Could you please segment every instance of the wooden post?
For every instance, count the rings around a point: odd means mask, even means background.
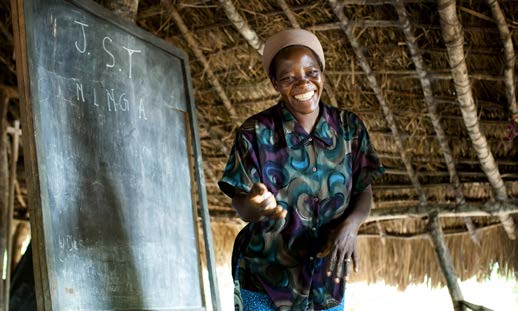
[[[18,159],[19,143],[19,138],[21,133],[20,128],[20,121],[15,121],[14,127],[15,131],[12,135],[12,141],[11,164],[9,177],[8,196],[8,210],[6,226],[7,250],[7,258],[5,270],[6,270],[6,275],[4,289],[5,293],[4,306],[4,310],[8,310],[9,308],[10,279],[12,258],[12,230],[14,207],[15,190],[16,172]]]
[[[457,277],[451,256],[445,242],[439,218],[437,213],[432,213],[430,216],[428,225],[433,244],[437,255],[438,262],[445,277],[447,285],[454,307],[454,311],[466,311],[464,305],[459,302],[464,300],[461,290],[458,284]]]
[[[4,265],[4,258],[7,247],[7,229],[6,222],[7,224],[8,201],[8,166],[7,153],[5,141],[7,129],[7,122],[6,117],[8,108],[9,98],[4,92],[0,91],[0,275],[2,276],[0,280],[0,306],[4,306],[7,294],[5,290],[4,271],[6,268]]]

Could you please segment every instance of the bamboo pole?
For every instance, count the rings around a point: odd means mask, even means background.
[[[461,207],[454,204],[438,204],[427,206],[416,205],[381,208],[372,209],[366,222],[385,220],[408,219],[426,217],[432,210],[438,213],[439,217],[460,217],[489,216],[495,216],[502,212],[509,213],[518,213],[518,201],[501,202],[495,201],[489,201],[483,204],[477,203],[467,203]]]
[[[183,20],[178,12],[174,6],[168,3],[168,7],[170,11],[171,15],[186,41],[200,63],[202,64],[210,82],[223,103],[224,106],[228,112],[234,126],[238,126],[238,116],[233,106],[227,96],[221,84],[212,70],[209,63],[207,59],[203,53],[198,46],[194,37],[185,24]]]
[[[436,204],[428,206],[423,206],[416,202],[412,204],[397,206],[399,207],[381,208],[376,208],[371,210],[370,214],[365,223],[369,223],[377,221],[392,220],[417,219],[421,219],[428,216],[431,211],[437,212],[439,217],[449,217],[453,218],[458,217],[482,217],[495,216],[499,213],[505,212],[514,214],[518,213],[518,202],[517,200],[505,203],[500,202],[490,201],[483,203],[468,203],[461,209],[454,204]],[[234,210],[227,206],[221,206],[213,205],[210,212],[212,217],[218,217],[222,218],[233,219],[236,215]]]
[[[425,233],[403,234],[393,234],[395,233],[388,234],[384,233],[383,238],[386,240],[403,240],[407,241],[412,240],[417,240],[430,239],[430,232],[423,232]],[[469,231],[465,230],[452,230],[445,232],[443,230],[443,237],[459,237],[469,235]],[[374,239],[379,240],[381,235],[373,233],[359,233],[357,238],[364,239]],[[479,227],[476,229],[480,232],[482,232],[500,227],[503,225],[499,222],[497,223],[491,224]],[[383,245],[383,239],[382,242]]]
[[[373,90],[381,106],[386,120],[391,130],[396,143],[396,145],[401,154],[401,158],[404,164],[409,177],[411,180],[415,188],[419,198],[420,204],[426,205],[427,201],[418,178],[409,158],[407,156],[399,130],[395,122],[393,113],[388,104],[382,89],[376,77],[372,74],[372,70],[368,62],[361,46],[353,33],[349,20],[345,15],[343,11],[343,2],[340,3],[336,0],[328,0],[328,1],[340,23],[340,27],[347,37],[353,49],[359,63],[367,77],[370,88]]]
[[[5,259],[5,255],[7,248],[7,229],[9,193],[9,174],[7,154],[7,147],[5,143],[7,128],[7,121],[6,117],[8,109],[9,99],[4,90],[0,89],[0,276],[1,274],[0,283],[0,307],[4,307],[8,294],[5,289],[6,284],[4,276],[4,271],[8,268],[4,265]]]
[[[480,130],[476,106],[475,105],[468,73],[463,46],[464,42],[462,26],[457,17],[455,1],[447,0],[438,0],[439,12],[443,38],[448,51],[450,67],[451,67],[458,99],[465,124],[474,148],[481,163],[482,169],[485,173],[494,190],[496,199],[500,201],[504,201],[508,200],[506,189],[496,163],[485,136]],[[501,214],[499,217],[510,239],[516,239],[516,232],[514,222],[508,214]]]
[[[462,311],[466,310],[464,306],[458,303],[464,300],[463,295],[459,286],[457,277],[451,256],[445,242],[439,219],[436,212],[429,215],[430,216],[428,225],[433,244],[436,251],[438,262],[444,274],[449,292],[454,306],[454,311]]]
[[[356,28],[368,28],[372,27],[383,28],[400,28],[401,26],[399,23],[391,20],[356,20],[354,21],[350,21],[351,27]],[[315,31],[329,31],[341,29],[340,24],[341,23],[333,22],[331,23],[327,23],[319,24],[314,26],[308,27],[308,30]],[[481,32],[494,34],[498,33],[498,30],[485,27],[477,26],[468,26],[464,28],[468,32]],[[435,25],[431,24],[423,24],[417,23],[413,26],[427,31],[432,30],[441,30],[440,26]],[[390,1],[392,4],[393,0]]]
[[[16,172],[18,160],[19,140],[21,134],[20,127],[20,123],[17,119],[14,124],[15,133],[12,134],[12,141],[11,164],[9,178],[8,207],[7,224],[6,228],[7,248],[6,275],[4,287],[5,294],[4,305],[4,310],[9,310],[9,296],[10,290],[11,270],[11,266],[13,262],[12,257],[13,254],[12,249],[13,242],[12,238],[13,228],[12,229],[13,221],[15,192]]]
[[[514,71],[516,56],[514,50],[512,38],[505,16],[497,0],[486,0],[491,9],[493,17],[496,21],[500,34],[504,49],[505,64],[504,79],[506,87],[506,93],[511,114],[511,118],[515,124],[518,124],[518,108],[516,99],[515,82]]]
[[[240,14],[232,2],[228,0],[220,0],[227,17],[232,23],[239,32],[254,49],[261,55],[263,55],[264,43],[259,37],[255,31],[251,28],[246,20]]]

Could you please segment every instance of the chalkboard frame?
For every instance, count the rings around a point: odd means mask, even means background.
[[[11,0],[11,9],[15,42],[16,65],[23,132],[24,157],[28,192],[28,200],[31,216],[30,220],[31,224],[34,268],[37,306],[39,310],[52,310],[51,289],[48,272],[46,248],[40,185],[40,172],[38,164],[34,118],[31,102],[31,77],[29,73],[29,63],[28,59],[33,51],[28,50],[27,39],[33,29],[32,20],[25,18],[25,7],[38,0]],[[86,0],[52,0],[48,2],[57,2],[71,4],[121,29],[137,38],[178,57],[182,64],[182,72],[185,83],[188,119],[186,123],[191,137],[187,137],[188,151],[191,156],[191,175],[196,181],[201,220],[210,288],[212,307],[214,311],[221,311],[216,269],[215,256],[213,246],[203,168],[201,149],[189,65],[188,57],[186,53],[120,17],[108,11],[96,3]],[[206,310],[206,301],[203,295],[205,286],[202,277],[201,258],[198,254],[198,260],[204,308],[187,310],[192,311],[199,311]],[[197,224],[197,208],[193,197],[193,222]],[[200,248],[200,239],[196,237],[198,248]]]

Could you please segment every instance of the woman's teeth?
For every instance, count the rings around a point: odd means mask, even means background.
[[[311,91],[303,94],[296,95],[294,96],[297,100],[304,101],[309,99],[314,95],[315,91]]]

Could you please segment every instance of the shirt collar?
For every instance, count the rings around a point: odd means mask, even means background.
[[[332,115],[339,113],[335,110],[331,110],[331,108],[322,102],[319,103],[320,107],[320,114],[317,120],[317,122],[312,132],[309,135],[281,101],[278,105],[281,115],[284,133],[287,145],[290,148],[295,148],[303,144],[306,144],[310,138],[314,139],[316,143],[329,148],[333,148],[336,143],[337,134],[339,131],[339,127],[337,123],[339,119],[337,115]]]

